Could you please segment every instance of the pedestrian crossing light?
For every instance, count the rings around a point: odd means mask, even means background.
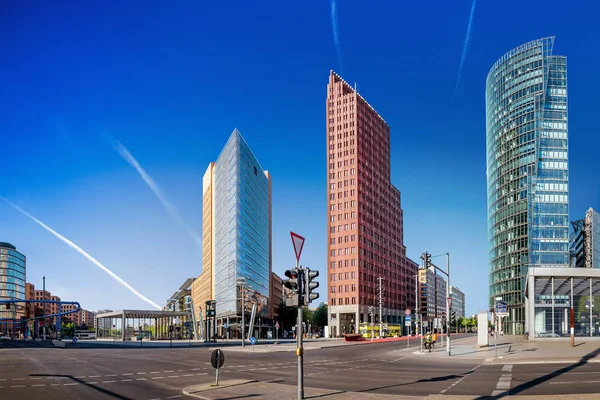
[[[304,277],[305,290],[304,301],[304,305],[308,305],[314,300],[320,297],[318,293],[313,293],[314,289],[319,288],[319,283],[313,280],[320,275],[318,271],[311,271],[308,267],[304,271],[305,276]]]

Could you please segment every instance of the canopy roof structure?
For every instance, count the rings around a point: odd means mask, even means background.
[[[150,310],[119,310],[105,313],[97,314],[96,318],[138,318],[142,319],[145,318],[149,319],[154,318],[179,317],[180,316],[191,317],[191,313],[187,312],[168,311]]]

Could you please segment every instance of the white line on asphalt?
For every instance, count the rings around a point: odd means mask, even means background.
[[[133,380],[131,379],[123,379],[125,380],[121,380],[121,382],[129,382]]]
[[[174,376],[168,376],[168,378],[177,378],[180,376],[178,375]]]
[[[109,377],[117,376],[117,374],[109,374],[104,376]]]
[[[246,365],[238,365],[238,367],[246,367]],[[194,370],[193,368],[192,370]]]
[[[91,378],[102,377],[100,375],[97,375],[93,376],[89,376],[89,378]]]
[[[154,371],[150,372],[150,374],[152,374],[161,373],[158,371]]]
[[[9,387],[14,388],[23,388],[27,386],[25,385],[12,385]]]
[[[166,373],[171,373],[175,371],[173,370],[165,370],[167,371],[162,371]]]
[[[77,379],[83,379],[87,377],[84,376],[80,376],[76,377],[73,378]]]
[[[120,374],[124,376],[133,375],[133,373],[122,373],[124,374]]]
[[[143,375],[147,373],[145,372],[139,372],[136,374],[141,375]]]
[[[202,368],[192,368],[194,369],[190,369],[193,371],[199,370]]]
[[[252,368],[247,370],[252,371],[256,370],[256,368]]]
[[[93,384],[97,384],[98,382],[96,381],[92,381],[94,382],[86,382],[85,384],[89,385]],[[54,385],[56,384],[53,384],[50,386]]]
[[[50,386],[60,386],[60,384],[50,384]]]
[[[511,372],[513,367],[513,365],[505,364],[502,369],[502,372]]]
[[[0,378],[0,381],[4,381],[7,379],[5,378]]]
[[[179,370],[176,371],[178,372],[182,372],[186,370],[181,369]]]
[[[115,381],[113,380],[109,380],[111,381],[104,381],[101,383],[115,383]]]
[[[207,373],[197,373],[196,375],[198,376],[207,375]]]
[[[25,380],[25,378],[14,378],[11,380]]]
[[[79,385],[79,383],[66,383],[68,384],[64,384],[64,386],[72,386]]]
[[[159,379],[164,379],[164,377],[154,377],[150,379],[156,380]]]
[[[184,375],[181,376],[184,377],[194,376],[194,374],[186,374]]]
[[[46,385],[44,384],[35,384],[30,386],[34,387],[43,387]]]

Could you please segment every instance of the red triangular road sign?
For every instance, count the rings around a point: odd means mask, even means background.
[[[299,262],[305,239],[305,238],[293,232],[290,232],[297,260]]]

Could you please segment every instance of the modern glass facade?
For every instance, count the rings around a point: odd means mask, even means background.
[[[245,278],[247,305],[255,301],[258,305],[257,317],[269,317],[269,282],[271,271],[271,184],[269,173],[264,171],[241,135],[236,128],[231,135],[215,164],[214,189],[214,219],[215,295],[217,316],[241,315],[240,288],[238,278]]]
[[[488,232],[490,272],[490,308],[498,296],[509,304],[509,315],[506,319],[504,331],[510,334],[523,333],[525,317],[524,297],[525,279],[528,267],[566,267],[569,263],[568,192],[568,129],[566,57],[553,55],[554,38],[550,37],[527,43],[512,50],[499,59],[490,70],[486,83],[487,181],[488,205]]]
[[[587,212],[584,219],[579,220],[572,222],[573,230],[570,239],[570,263],[571,267],[582,268],[600,268],[600,214],[591,208]]]
[[[26,300],[26,257],[15,249],[16,247],[8,243],[0,242],[0,300]],[[6,310],[3,304],[0,310],[0,318],[14,318],[13,311]],[[6,325],[0,323],[0,328],[4,329]],[[23,303],[18,304],[19,309],[23,308]]]

